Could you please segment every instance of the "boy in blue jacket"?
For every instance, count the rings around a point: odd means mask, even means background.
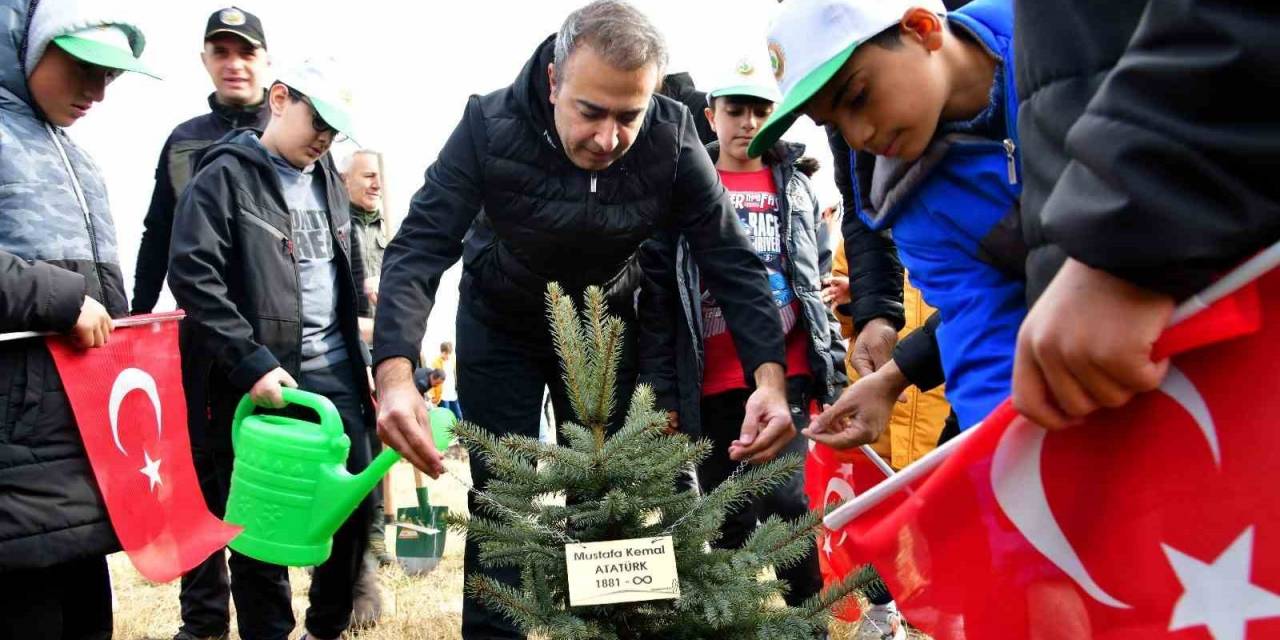
[[[770,50],[784,99],[751,145],[751,154],[766,150],[801,114],[837,129],[853,151],[868,150],[877,156],[870,194],[858,194],[860,214],[872,229],[891,229],[909,276],[942,317],[936,335],[948,387],[946,391],[964,429],[978,423],[1009,394],[1016,333],[1025,313],[1023,268],[1025,248],[1018,225],[1020,191],[1012,44],[1011,0],[978,0],[949,15],[940,1],[912,2],[905,0],[796,0],[788,2],[770,29]],[[866,394],[865,386],[887,391],[907,386],[896,363],[892,361],[854,386],[810,428],[816,438],[845,446],[873,441],[884,422],[867,419],[867,395],[892,398],[896,393]]]

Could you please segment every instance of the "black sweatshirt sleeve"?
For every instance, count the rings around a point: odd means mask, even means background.
[[[169,259],[170,244],[177,199],[168,167],[171,139],[166,141],[159,158],[155,172],[155,183],[149,207],[144,220],[144,226],[136,263],[135,278],[132,300],[132,314],[150,313],[154,308],[165,280]]]
[[[879,232],[868,229],[858,212],[867,204],[862,201],[862,195],[869,186],[874,156],[861,155],[856,176],[850,149],[835,128],[827,127],[828,142],[833,155],[835,180],[842,199],[842,231],[853,299],[848,309],[854,324],[855,336],[868,321],[881,317],[900,330],[905,324],[902,287],[904,275],[895,244],[887,231]]]
[[[907,380],[922,391],[928,391],[944,383],[945,376],[935,332],[942,322],[940,314],[936,312],[928,318],[925,324],[913,331],[905,338],[898,343],[894,350],[893,359]]]
[[[45,262],[29,262],[19,256],[0,250],[0,332],[29,331],[45,331],[68,332],[75,324],[85,297],[85,278],[81,275]]]
[[[707,152],[698,139],[691,117],[686,115],[682,128],[673,202],[676,227],[689,241],[703,281],[721,307],[744,369],[745,380],[751,383],[755,369],[764,363],[773,362],[785,366],[785,359],[781,319],[768,284],[765,267],[742,230],[738,218]]]
[[[1280,87],[1280,3],[1220,0],[1151,0],[1126,50],[1065,140],[1070,161],[1041,212],[1045,237],[1078,260],[1147,288],[1183,298],[1197,292],[1239,261],[1280,239],[1280,181],[1275,179],[1280,153],[1280,120],[1276,117],[1274,101],[1262,98]]]
[[[401,357],[417,363],[421,343],[442,274],[462,256],[464,236],[482,207],[480,150],[481,144],[475,137],[483,135],[484,129],[478,99],[473,96],[469,101],[463,117],[435,161],[427,169],[423,185],[413,197],[406,218],[384,254],[375,327],[373,361],[375,365],[388,358]]]

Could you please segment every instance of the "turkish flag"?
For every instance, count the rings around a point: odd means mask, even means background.
[[[225,546],[241,530],[216,518],[207,509],[192,462],[180,368],[177,332],[181,312],[131,318],[117,325],[105,347],[81,350],[62,337],[48,337],[48,345],[74,412],[87,453],[111,521],[120,543],[139,572],[154,583],[172,581]]]
[[[883,466],[876,465],[868,456],[876,454],[867,447],[845,450],[836,450],[824,444],[814,442],[810,444],[804,467],[805,490],[811,510],[825,511],[830,505],[850,500],[878,484],[890,475]],[[826,587],[840,581],[866,564],[866,558],[858,558],[851,550],[847,531],[831,531],[822,525],[818,531],[816,540],[821,574]],[[841,619],[852,622],[861,618],[861,612],[855,600],[849,600],[835,610],[835,615]]]
[[[1273,271],[1166,332],[1157,351],[1173,356],[1169,375],[1160,389],[1140,396],[1121,409],[1096,413],[1080,426],[1049,433],[1023,419],[1006,402],[969,434],[933,472],[857,517],[845,527],[853,554],[871,559],[888,585],[906,619],[936,638],[1200,638],[1231,639],[1280,637],[1280,496],[1275,477],[1280,465],[1280,270]]]

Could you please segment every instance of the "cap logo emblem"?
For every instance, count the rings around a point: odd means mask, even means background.
[[[737,73],[743,76],[749,76],[754,73],[755,69],[751,62],[746,59],[744,59],[739,62],[736,69]]]
[[[245,15],[239,9],[229,8],[220,12],[219,19],[224,25],[231,26],[241,26],[245,24],[246,20]]]
[[[775,41],[770,41],[768,46],[771,64],[774,75],[777,80],[781,81],[785,73],[785,55],[781,44]]]

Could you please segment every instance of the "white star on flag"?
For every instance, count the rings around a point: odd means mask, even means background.
[[[1280,616],[1280,596],[1253,584],[1250,580],[1254,527],[1249,527],[1224,551],[1210,564],[1185,554],[1167,545],[1161,545],[1184,590],[1174,608],[1169,630],[1175,631],[1204,625],[1216,640],[1243,640],[1246,636],[1247,623],[1251,620]]]
[[[144,448],[144,456],[146,463],[144,467],[139,471],[148,478],[150,482],[150,489],[153,493],[157,484],[163,484],[159,472],[160,459],[152,460]]]

